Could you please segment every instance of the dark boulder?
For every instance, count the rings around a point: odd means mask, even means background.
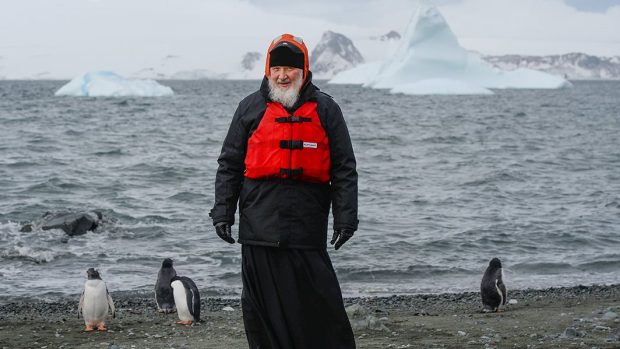
[[[52,213],[48,212],[43,215],[40,226],[41,230],[60,229],[70,236],[82,235],[89,231],[93,231],[98,227],[103,217],[101,213],[96,211],[90,211],[86,212],[64,212]],[[28,232],[33,230],[33,224],[26,224],[21,229],[22,232]]]

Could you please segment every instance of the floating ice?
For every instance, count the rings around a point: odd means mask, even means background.
[[[560,88],[572,86],[569,82],[559,77],[544,73],[527,69],[520,69],[513,71],[502,71],[492,67],[481,59],[479,55],[468,51],[461,47],[445,20],[435,6],[426,1],[419,1],[417,7],[401,41],[400,45],[393,54],[379,63],[363,64],[335,76],[328,82],[335,84],[362,84],[366,87],[390,89],[394,93],[421,94],[487,94],[492,93],[488,88]]]
[[[95,71],[86,73],[75,78],[60,88],[55,94],[57,96],[88,96],[92,97],[99,96],[110,96],[114,97],[121,96],[165,96],[174,94],[171,88],[160,84],[153,80],[149,80],[127,79],[115,73],[107,71]]]

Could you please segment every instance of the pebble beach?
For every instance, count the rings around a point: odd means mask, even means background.
[[[345,298],[345,303],[354,331],[358,348],[587,348],[620,348],[620,284],[532,290],[509,290],[508,298],[511,302],[498,313],[482,313],[480,297],[477,292],[408,295],[380,297]],[[157,312],[153,296],[150,292],[111,292],[117,309],[116,318],[109,319],[107,332],[84,332],[84,321],[76,317],[79,295],[44,301],[33,299],[3,299],[0,305],[0,348],[101,348],[105,349],[156,348],[247,348],[239,299],[209,298],[202,301],[203,322],[192,326],[175,325],[177,314],[162,314]]]

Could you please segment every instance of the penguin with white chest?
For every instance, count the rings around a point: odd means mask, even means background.
[[[490,262],[483,276],[481,283],[481,295],[483,306],[482,312],[498,312],[501,305],[505,305],[507,300],[507,290],[503,280],[503,271],[501,261],[497,258],[493,258]]]
[[[87,271],[88,280],[85,282],[84,289],[81,295],[78,310],[78,319],[81,313],[85,323],[85,331],[93,331],[95,328],[100,331],[106,331],[107,329],[105,321],[108,314],[108,310],[111,310],[113,318],[115,318],[115,309],[113,301],[108,291],[105,283],[101,278],[99,272],[93,268],[89,268]]]
[[[158,273],[157,281],[155,287],[155,298],[158,309],[159,312],[170,313],[176,311],[175,302],[173,292],[171,285],[172,279],[177,276],[174,268],[172,259],[166,258],[162,263],[162,265]]]
[[[190,278],[181,276],[176,276],[172,279],[171,286],[173,289],[174,300],[176,305],[177,313],[180,320],[177,324],[189,325],[200,322],[200,297],[198,289],[195,283]]]

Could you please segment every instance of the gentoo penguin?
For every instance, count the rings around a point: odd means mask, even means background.
[[[174,268],[172,259],[166,258],[162,263],[161,269],[159,271],[155,288],[155,298],[158,309],[159,312],[170,313],[176,311],[173,291],[171,284],[172,279],[176,276],[176,272]]]
[[[81,295],[78,310],[78,319],[82,313],[85,323],[85,331],[92,331],[96,328],[100,331],[106,331],[107,329],[105,322],[106,317],[108,313],[108,307],[111,310],[113,318],[115,318],[115,309],[113,301],[108,291],[105,283],[101,278],[99,272],[93,268],[89,268],[87,271],[88,280],[85,282],[84,289]]]
[[[500,305],[505,305],[507,300],[507,291],[502,279],[503,277],[503,271],[501,263],[498,258],[493,258],[490,262],[483,276],[481,283],[481,295],[483,306],[483,312],[499,311]]]
[[[171,285],[173,289],[174,299],[176,306],[178,316],[180,320],[177,324],[191,325],[194,322],[200,322],[200,297],[199,292],[194,282],[190,278],[181,276],[175,276],[172,280]]]

